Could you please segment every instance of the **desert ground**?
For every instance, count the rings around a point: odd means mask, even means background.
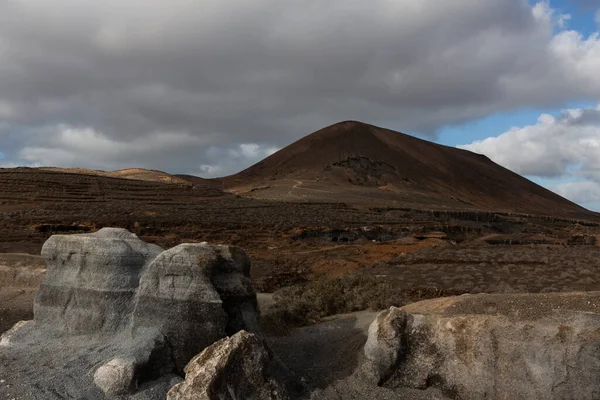
[[[226,243],[243,247],[252,259],[253,284],[259,292],[272,293],[286,287],[351,275],[367,276],[389,281],[406,294],[399,302],[437,295],[457,293],[538,292],[600,289],[598,280],[600,223],[592,212],[587,220],[520,213],[465,210],[434,210],[336,202],[308,201],[295,202],[255,199],[223,192],[213,183],[202,180],[187,184],[165,182],[162,173],[156,181],[123,179],[98,175],[39,169],[0,169],[0,252],[13,260],[38,255],[45,240],[53,234],[92,232],[105,226],[124,227],[146,241],[167,247],[186,242]],[[0,320],[3,330],[30,314],[35,285],[21,284],[5,284]],[[3,269],[22,268],[23,263],[5,262]]]

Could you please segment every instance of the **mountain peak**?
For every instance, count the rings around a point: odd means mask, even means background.
[[[355,120],[344,120],[346,121],[341,121],[333,124],[323,129],[338,127],[346,129],[358,129],[375,128],[375,126],[367,123]]]
[[[349,120],[334,124],[312,133],[286,147],[240,173],[222,179],[225,187],[231,191],[258,198],[293,201],[324,201],[388,205],[430,209],[501,211],[579,217],[589,211],[494,163],[486,157],[467,151],[434,143],[411,136],[358,121]]]

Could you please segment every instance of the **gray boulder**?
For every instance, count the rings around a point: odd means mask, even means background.
[[[116,358],[111,360],[97,369],[94,375],[94,383],[104,392],[107,397],[111,397],[119,395],[124,395],[130,392],[135,387],[135,360],[131,359]]]
[[[0,335],[0,347],[8,347],[12,345],[15,341],[16,338],[17,342],[19,337],[27,333],[26,332],[30,330],[33,325],[33,321],[20,321],[12,326],[12,328],[5,332]]]
[[[250,260],[240,248],[225,246],[212,246],[205,244],[182,244],[160,254],[144,271],[136,297],[133,315],[133,329],[135,334],[140,328],[154,327],[167,337],[173,349],[176,366],[181,371],[192,357],[219,339],[243,329],[254,332],[258,331],[256,319],[256,295],[252,287],[249,275]]]
[[[122,329],[128,324],[133,308],[133,301],[143,268],[164,250],[159,247],[142,241],[135,235],[124,229],[104,228],[95,233],[70,235],[53,235],[45,243],[42,249],[42,254],[47,264],[47,273],[37,295],[34,305],[34,319],[37,325],[44,325],[44,328],[67,334],[113,333]]]
[[[252,399],[269,400],[279,400],[288,398],[284,386],[268,375],[272,358],[270,353],[259,337],[245,331],[241,331],[231,337],[222,339],[207,348],[191,360],[185,368],[186,377],[184,381],[173,387],[167,395],[167,400],[185,400],[189,399],[206,400],[222,400],[227,399],[248,400]]]
[[[162,398],[177,379],[175,373],[181,372],[192,357],[215,342],[242,329],[258,332],[256,317],[256,296],[249,278],[250,261],[244,251],[235,247],[200,244],[185,244],[166,251],[156,246],[144,242],[126,230],[106,228],[95,233],[52,236],[44,245],[42,252],[48,268],[34,305],[34,320],[17,325],[0,338],[0,374],[21,397],[46,400],[59,397],[60,392],[72,398],[96,398],[122,396],[138,399]]]
[[[396,307],[392,307],[379,313],[374,321],[369,327],[367,340],[364,346],[364,353],[366,358],[373,367],[372,370],[378,382],[381,382],[388,378],[393,371],[402,353],[402,340],[408,317],[406,312]]]
[[[408,305],[399,310],[393,309],[383,312],[370,327],[365,353],[373,369],[382,372],[380,384],[388,388],[438,388],[451,398],[471,399],[596,399],[600,397],[600,292],[581,293],[468,295],[424,301]]]

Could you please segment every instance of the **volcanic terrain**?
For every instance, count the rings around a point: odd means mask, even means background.
[[[596,244],[600,229],[599,216],[497,165],[481,155],[424,141],[410,136],[358,122],[343,122],[313,133],[238,174],[216,180],[137,169],[109,172],[74,169],[36,168],[0,169],[0,252],[13,261],[21,252],[38,256],[42,245],[52,234],[94,232],[106,226],[127,228],[145,240],[168,248],[184,242],[226,243],[243,247],[253,260],[251,272],[254,286],[261,292],[272,292],[286,286],[345,276],[350,273],[387,278],[405,293],[417,293],[416,297],[462,292],[600,290],[600,248]],[[31,308],[31,290],[12,283],[12,291],[26,297],[17,314],[0,318],[0,328],[7,328]],[[39,272],[35,264],[26,268],[9,262],[4,266],[5,282],[17,282],[15,277]]]
[[[592,213],[569,201],[494,163],[485,156],[419,139],[405,134],[354,121],[346,121],[324,128],[301,139],[242,172],[222,179],[226,190],[256,198],[289,201],[330,201],[359,204],[370,204],[440,210],[480,210],[513,212],[584,218],[593,217]]]

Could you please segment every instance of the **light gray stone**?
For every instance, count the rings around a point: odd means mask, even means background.
[[[135,375],[135,361],[131,359],[115,358],[98,368],[94,374],[94,382],[104,393],[108,397],[113,397],[119,395],[124,395],[136,388]]]
[[[365,351],[370,362],[385,366],[396,363],[381,384],[389,388],[417,388],[438,387],[451,398],[470,399],[600,399],[600,292],[579,293],[470,295],[430,300],[411,304],[402,308],[406,315],[406,324],[399,324],[391,316],[401,314],[395,310],[384,311],[373,323],[369,332],[368,347]],[[393,340],[381,340],[382,335]]]
[[[19,336],[24,334],[24,331],[27,331],[33,325],[33,321],[20,321],[13,325],[12,328],[0,335],[0,347],[6,347],[11,346],[12,342],[18,339]]]
[[[233,334],[242,329],[257,332],[256,313],[256,296],[249,277],[249,259],[240,248],[225,246],[212,246],[204,244],[182,244],[160,254],[144,271],[136,298],[133,316],[133,326],[134,334],[139,328],[154,327],[167,336],[172,346],[177,367],[181,371],[189,360],[205,348],[228,334]]]
[[[364,353],[367,360],[369,360],[373,368],[373,372],[378,382],[385,380],[393,371],[402,352],[402,338],[407,322],[407,313],[397,307],[391,307],[390,309],[380,312],[374,321],[369,327],[367,340],[364,347]]]
[[[185,400],[189,399],[206,400],[220,400],[225,399],[248,400],[252,399],[269,400],[280,400],[288,398],[284,387],[269,375],[269,367],[272,360],[271,355],[259,337],[245,331],[241,331],[231,337],[222,339],[207,348],[191,360],[185,368],[186,380],[172,387],[167,396],[167,400]]]
[[[63,334],[81,334],[107,332],[116,332],[124,328],[129,322],[133,306],[133,301],[143,268],[164,250],[160,247],[143,242],[135,235],[124,229],[104,228],[95,233],[70,235],[53,235],[45,243],[42,249],[42,255],[47,261],[47,273],[37,295],[34,305],[34,319],[38,325],[43,325]]]

